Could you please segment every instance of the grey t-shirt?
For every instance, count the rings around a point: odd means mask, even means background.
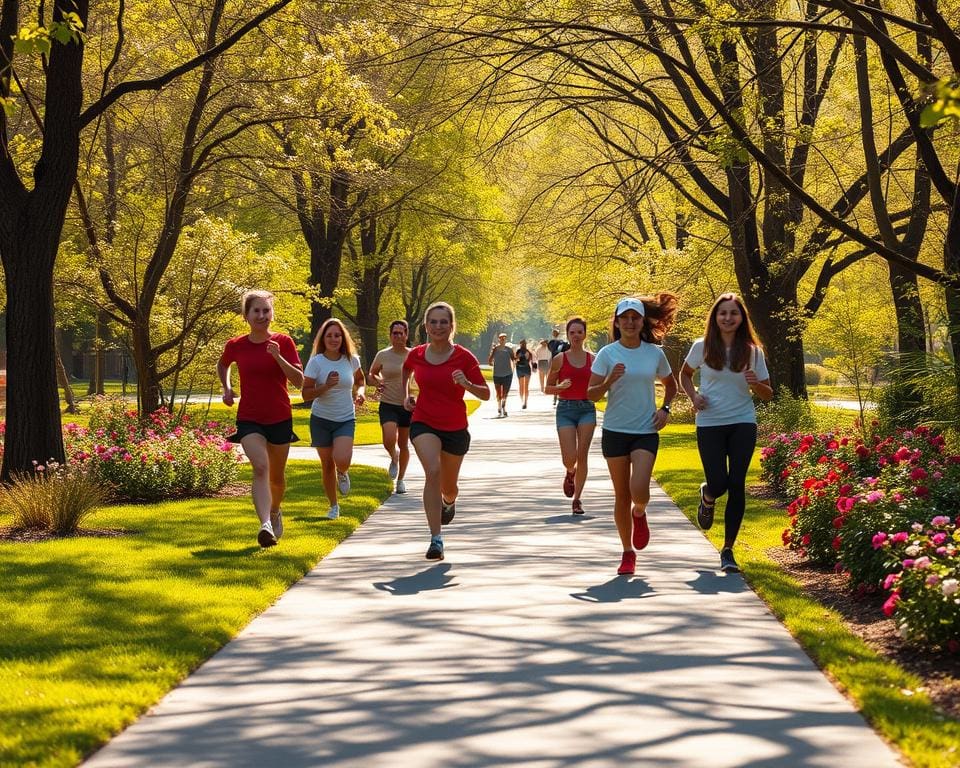
[[[512,375],[513,371],[512,359],[513,353],[510,347],[506,346],[498,346],[494,348],[492,353],[493,363],[493,376],[507,376]]]

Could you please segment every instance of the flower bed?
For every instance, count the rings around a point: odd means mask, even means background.
[[[868,441],[848,436],[803,434],[773,435],[761,452],[762,477],[786,501],[790,523],[783,533],[783,543],[814,563],[847,573],[851,588],[862,592],[885,589],[891,592],[883,611],[895,620],[903,636],[913,642],[960,651],[960,596],[955,588],[960,578],[960,533],[960,456],[946,454],[943,437],[921,427]]]
[[[102,399],[94,404],[88,428],[69,423],[63,428],[68,463],[83,467],[111,488],[116,499],[141,501],[214,494],[236,478],[240,457],[225,436],[228,428],[217,422],[196,423],[187,418],[177,419],[163,409],[152,414],[147,422],[140,422],[135,410],[128,410],[121,400]]]

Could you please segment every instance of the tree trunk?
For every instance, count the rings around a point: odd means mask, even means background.
[[[7,390],[6,429],[2,475],[3,481],[9,481],[14,474],[33,472],[34,462],[45,463],[52,459],[62,464],[65,459],[57,388],[55,330],[52,272],[53,258],[49,253],[35,253],[51,244],[27,237],[16,243],[4,242],[5,262],[16,259],[18,266],[14,273],[7,269]]]
[[[949,338],[949,344],[952,357],[954,376],[954,385],[956,392],[956,402],[960,405],[960,292],[946,287],[945,293]],[[951,209],[949,222],[944,244],[944,271],[952,275],[960,274],[960,185],[958,185]]]
[[[105,312],[98,311],[95,322],[93,358],[93,365],[88,386],[87,395],[105,395],[104,383],[105,373],[105,337],[107,330],[107,316]]]
[[[765,348],[767,364],[772,385],[775,391],[785,387],[793,396],[806,399],[807,395],[804,366],[804,355],[801,326],[797,313],[796,288],[789,277],[782,281],[766,280],[767,285],[754,293],[744,292],[743,297],[753,323]]]
[[[143,416],[154,412],[163,405],[156,354],[151,341],[149,326],[138,322],[132,326],[132,351],[138,379],[138,412]]]

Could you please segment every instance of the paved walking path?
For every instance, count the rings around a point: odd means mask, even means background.
[[[359,530],[148,714],[93,757],[87,766],[359,766],[531,766],[647,766],[724,768],[728,766],[895,766],[897,758],[810,661],[739,576],[719,574],[717,552],[658,488],[650,506],[652,538],[633,578],[615,576],[620,550],[611,515],[612,493],[597,437],[584,502],[587,515],[574,519],[560,490],[561,473],[550,399],[535,393],[527,411],[511,410],[508,419],[497,419],[491,402],[471,416],[474,445],[466,459],[456,519],[444,532],[448,559],[436,564],[423,559],[429,538],[419,499],[422,476],[413,458],[406,496],[393,496]],[[357,449],[357,461],[386,466],[383,450]],[[303,535],[295,518],[287,523],[287,536]]]

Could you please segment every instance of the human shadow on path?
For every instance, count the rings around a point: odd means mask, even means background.
[[[416,574],[409,576],[399,577],[387,582],[374,582],[373,586],[377,589],[398,596],[404,596],[415,595],[425,591],[438,590],[460,585],[452,583],[455,577],[447,574],[452,566],[448,563],[427,568]]]
[[[696,578],[687,582],[693,589],[702,594],[718,594],[722,593],[735,594],[749,591],[745,581],[740,573],[727,574],[705,569],[698,569]]]
[[[569,513],[556,515],[550,517],[544,518],[543,522],[546,524],[580,524],[585,521],[596,519],[596,516],[587,514],[575,515]]]
[[[617,576],[609,581],[602,584],[589,587],[583,592],[570,593],[573,598],[584,602],[601,603],[615,603],[630,599],[636,599],[655,596],[655,590],[642,578],[623,576]]]

